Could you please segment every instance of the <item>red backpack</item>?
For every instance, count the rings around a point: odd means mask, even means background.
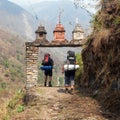
[[[47,63],[49,62],[50,54],[48,53],[47,52],[44,56],[44,62]]]
[[[49,60],[49,55],[47,53],[44,57],[44,60],[46,64]]]
[[[43,62],[44,60],[43,65],[50,66],[48,65],[53,66],[54,62],[53,61],[50,57],[50,55],[51,54],[47,53],[44,55],[44,59]]]

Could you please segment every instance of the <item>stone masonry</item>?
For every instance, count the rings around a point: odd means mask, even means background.
[[[26,88],[33,87],[31,86],[36,86],[37,85],[38,77],[38,65],[37,67],[38,59],[38,51],[39,47],[37,47],[32,44],[26,43],[26,66],[27,64],[26,71],[27,77],[26,84]]]

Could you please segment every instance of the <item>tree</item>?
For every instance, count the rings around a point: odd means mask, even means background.
[[[90,14],[90,16],[93,16],[96,13],[97,9],[99,9],[99,7],[97,5],[98,5],[98,3],[100,2],[100,0],[74,0],[74,4],[76,9],[78,9],[80,6],[82,9],[85,9]],[[96,6],[97,6],[97,7]]]

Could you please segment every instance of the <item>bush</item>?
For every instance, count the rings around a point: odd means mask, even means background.
[[[17,105],[21,104],[23,96],[24,96],[24,93],[20,92],[16,92],[16,93],[13,99],[11,100],[10,101],[8,105],[8,108],[13,109],[15,109]]]
[[[7,112],[3,119],[4,120],[10,120],[11,117],[16,114],[20,112],[24,111],[23,96],[24,98],[25,93],[20,90],[16,91],[16,92],[14,96],[9,102],[7,108]]]
[[[117,16],[114,21],[115,26],[116,25],[119,25],[120,23],[120,16]]]
[[[24,106],[23,105],[19,105],[19,107],[18,105],[16,109],[18,113],[19,113],[24,111]]]
[[[80,54],[76,54],[76,58],[77,64],[79,64],[80,67],[79,68],[76,72],[75,80],[75,84],[78,85],[80,85],[80,79],[82,78],[83,72],[83,65],[82,58]]]
[[[9,68],[9,61],[6,59],[2,61],[2,65],[6,68]]]
[[[7,86],[8,85],[4,82],[3,81],[0,85],[2,89],[5,89]]]
[[[1,82],[0,85],[0,92],[4,91],[7,87],[7,84],[5,82]]]

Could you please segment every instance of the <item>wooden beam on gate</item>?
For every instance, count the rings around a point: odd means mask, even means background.
[[[43,47],[80,47],[84,44],[76,43],[44,43],[30,42],[26,42],[26,45],[29,46]]]

